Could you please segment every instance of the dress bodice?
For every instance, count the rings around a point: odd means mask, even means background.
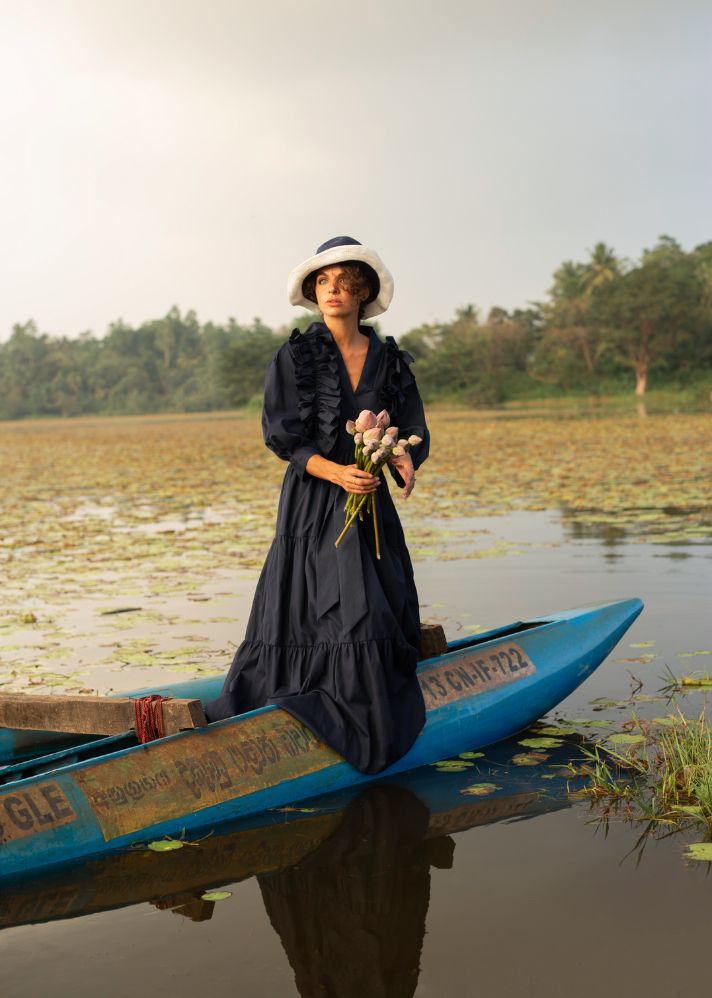
[[[368,326],[359,327],[361,333],[369,338],[369,347],[358,385],[353,389],[342,357],[329,329],[324,323],[313,323],[303,334],[296,329],[292,332],[287,345],[293,366],[297,409],[305,437],[316,445],[317,452],[330,459],[349,462],[353,455],[353,441],[344,428],[346,420],[353,419],[365,408],[374,411],[387,410],[394,425],[425,438],[427,431],[421,403],[410,368],[413,358],[407,351],[400,350],[392,336],[382,341],[374,329]],[[427,443],[418,456],[422,462],[427,453]]]

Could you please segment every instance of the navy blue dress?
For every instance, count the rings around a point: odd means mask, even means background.
[[[351,527],[337,549],[334,543],[344,526],[346,493],[341,487],[310,475],[304,466],[315,453],[342,464],[353,464],[353,439],[345,430],[346,419],[354,419],[362,409],[388,410],[402,437],[417,433],[424,442],[410,451],[416,469],[428,455],[429,439],[422,403],[410,366],[412,359],[389,336],[384,343],[369,326],[359,328],[370,341],[360,381],[354,392],[339,350],[325,324],[316,322],[303,334],[296,329],[276,354],[267,371],[262,422],[265,444],[289,464],[282,485],[274,537],[258,582],[244,641],[236,651],[220,697],[205,707],[210,722],[272,703],[286,709],[363,773],[376,773],[398,760],[411,746],[424,724],[424,702],[415,673],[420,637],[418,598],[402,527],[384,476],[377,493],[382,557],[377,561],[371,516]],[[397,470],[388,467],[398,485],[403,485]]]

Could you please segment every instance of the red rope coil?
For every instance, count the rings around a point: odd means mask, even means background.
[[[163,720],[162,703],[166,698],[156,694],[152,694],[134,700],[135,723],[137,736],[142,744],[159,738],[163,738],[165,734]]]

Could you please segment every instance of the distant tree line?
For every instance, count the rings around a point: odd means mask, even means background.
[[[133,328],[122,321],[112,324],[103,339],[86,332],[77,338],[55,338],[39,332],[33,322],[15,326],[8,341],[0,346],[0,418],[9,419],[26,416],[147,413],[165,411],[200,411],[241,407],[262,390],[266,366],[284,337],[255,319],[251,325],[241,326],[232,319],[222,327],[211,322],[201,325],[192,311],[182,316],[176,307],[164,317]]]
[[[565,261],[555,273],[547,300],[510,312],[496,306],[483,318],[473,304],[458,309],[450,322],[422,325],[400,336],[400,343],[416,357],[418,382],[426,400],[457,400],[478,406],[544,393],[595,392],[629,385],[641,396],[651,382],[682,385],[712,375],[712,241],[687,252],[671,237],[662,237],[635,265],[619,258],[603,242],[596,245],[583,262]],[[259,399],[268,362],[289,331],[287,327],[274,330],[255,319],[250,325],[199,323],[194,311],[182,314],[174,307],[165,317],[133,327],[121,321],[112,324],[103,339],[86,332],[75,338],[50,336],[40,333],[32,321],[15,326],[8,341],[0,345],[0,419],[30,416],[143,413],[165,411],[202,411],[238,407]],[[304,328],[313,317],[303,316],[294,324]]]
[[[430,400],[454,395],[473,404],[489,404],[549,391],[601,391],[630,386],[642,396],[653,378],[660,384],[685,384],[705,376],[712,379],[712,241],[687,252],[672,238],[665,236],[634,265],[619,258],[603,242],[596,245],[584,262],[565,261],[555,273],[547,301],[510,312],[494,307],[484,320],[473,305],[458,309],[452,322],[419,326],[402,336],[399,341],[418,359],[417,376],[422,391]]]

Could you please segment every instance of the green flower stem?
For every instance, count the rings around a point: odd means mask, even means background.
[[[351,512],[341,533],[335,543],[337,547],[347,531],[357,517],[366,501],[367,496],[362,496],[356,507]]]
[[[346,522],[344,528],[335,543],[337,547],[348,529],[358,517],[363,522],[364,512],[373,514],[377,556],[380,560],[380,542],[378,528],[375,492],[367,495],[361,495],[357,493],[349,493],[344,508],[346,516]],[[357,468],[378,476],[382,467],[373,463],[370,457],[365,455],[363,451],[363,445],[355,445],[355,461]]]
[[[380,547],[378,525],[376,496],[374,493],[372,499],[372,513],[374,529],[375,540],[376,556],[379,561],[380,559]]]

